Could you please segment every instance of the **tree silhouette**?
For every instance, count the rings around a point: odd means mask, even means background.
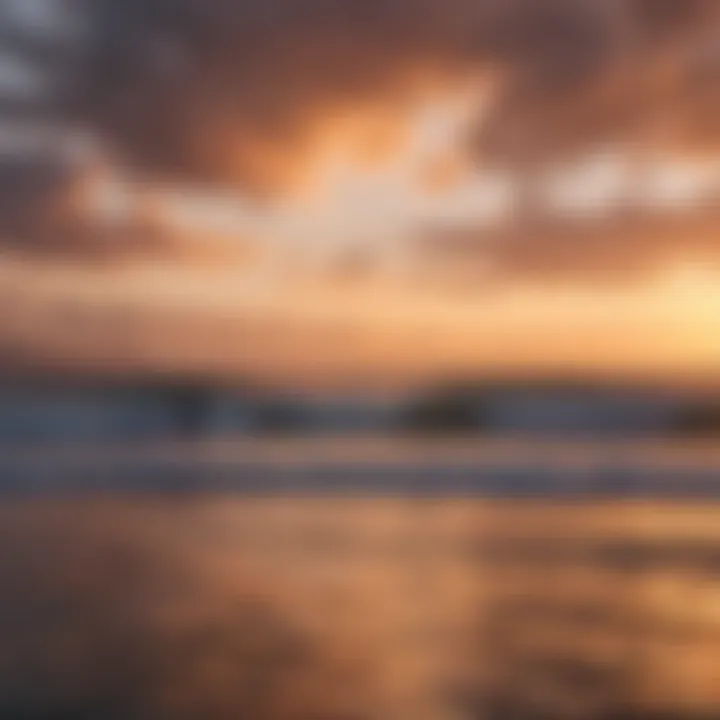
[[[167,396],[170,403],[173,423],[178,435],[185,438],[198,438],[203,436],[208,428],[211,399],[209,391],[201,387],[189,386],[178,386],[166,389]]]
[[[677,432],[683,436],[692,437],[715,437],[720,438],[720,402],[714,402],[695,406],[683,412],[676,426]]]
[[[410,405],[405,415],[404,427],[411,432],[425,434],[463,434],[481,431],[485,425],[484,414],[478,395],[471,388],[449,387],[430,392]]]
[[[256,431],[262,434],[277,435],[283,435],[296,433],[302,430],[304,423],[300,409],[289,400],[276,400],[259,405],[257,412],[255,426]]]

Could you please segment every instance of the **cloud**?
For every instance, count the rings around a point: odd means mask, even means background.
[[[602,144],[619,144],[632,149],[682,154],[715,151],[720,135],[720,7],[712,0],[302,0],[77,0],[73,52],[66,53],[62,85],[54,85],[56,121],[72,121],[92,130],[120,163],[145,178],[223,184],[246,192],[279,196],[308,179],[329,139],[342,132],[352,135],[359,155],[387,151],[401,132],[412,101],[425,92],[432,98],[458,79],[478,79],[492,88],[488,105],[474,127],[468,150],[480,166],[494,165],[524,173],[535,162],[558,166]],[[605,265],[606,248],[639,248],[637,255],[656,256],[652,242],[621,232],[617,241],[606,242],[611,223],[583,253],[561,238],[528,234],[527,242],[512,244],[513,265],[544,266],[547,261],[574,268],[576,256]],[[6,236],[19,237],[27,215],[46,217],[56,198],[44,189],[0,208],[0,223]],[[41,52],[34,60],[56,78],[58,61]],[[19,189],[13,169],[1,186]],[[69,247],[77,244],[68,232],[58,244]],[[30,178],[52,175],[48,169]]]
[[[478,128],[478,153],[505,161],[555,155],[610,138],[637,140],[648,134],[715,136],[707,111],[716,112],[718,9],[713,0],[370,0],[360,3],[355,0],[212,0],[128,0],[122,3],[103,0],[92,4],[94,38],[77,110],[135,162],[151,170],[268,186],[296,171],[316,127],[337,112],[380,104],[402,106],[402,95],[435,78],[465,73],[492,73],[498,80],[497,99],[488,122]]]

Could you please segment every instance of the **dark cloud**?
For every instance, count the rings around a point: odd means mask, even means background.
[[[678,132],[713,131],[706,111],[718,109],[711,93],[718,80],[717,60],[708,57],[718,38],[717,4],[709,0],[417,0],[139,0],[99,0],[91,4],[95,37],[78,110],[136,162],[151,169],[241,182],[266,181],[302,149],[312,123],[342,107],[390,101],[421,73],[474,69],[494,71],[502,78],[500,96],[489,122],[479,133],[480,152],[502,159],[553,155],[610,137],[638,137],[672,116]]]
[[[551,162],[583,150],[596,143],[612,142],[673,145],[689,133],[699,117],[705,117],[708,126],[719,127],[717,113],[712,121],[706,114],[710,103],[707,96],[716,93],[720,78],[716,48],[720,37],[719,6],[706,0],[659,0],[612,0],[594,5],[595,18],[590,23],[597,35],[570,30],[561,34],[581,39],[576,45],[567,46],[559,34],[554,40],[563,49],[555,51],[558,57],[557,65],[537,61],[538,52],[530,58],[530,71],[521,71],[505,88],[489,122],[480,132],[479,145],[501,161],[513,158],[518,161],[538,158]],[[701,141],[716,144],[720,134],[710,130]],[[563,69],[568,66],[575,68],[568,76],[571,82],[564,82]]]
[[[656,145],[679,152],[705,152],[720,139],[720,12],[717,0],[122,0],[70,0],[83,33],[75,34],[73,43],[50,43],[13,31],[5,44],[63,81],[52,84],[56,118],[80,122],[94,130],[120,161],[150,176],[229,183],[245,189],[278,191],[303,176],[312,163],[315,133],[332,125],[333,118],[347,111],[382,108],[390,118],[401,113],[409,93],[436,80],[472,73],[491,77],[498,83],[494,103],[471,140],[480,160],[525,169],[530,162],[560,163],[601,142]],[[30,194],[20,202],[8,200],[8,213],[0,206],[0,223],[17,236],[16,224],[1,221],[24,207],[47,207]],[[5,180],[0,167],[0,185],[22,187],[11,179]]]
[[[56,7],[44,24],[55,18],[57,33],[41,32],[10,9],[0,37],[0,47],[38,68],[45,68],[58,117],[79,119],[101,133],[123,158],[149,171],[260,185],[288,172],[300,161],[313,125],[346,108],[400,103],[405,89],[434,73],[491,72],[499,79],[499,95],[490,118],[478,131],[479,152],[503,161],[548,157],[609,137],[634,138],[647,132],[714,140],[717,115],[719,9],[712,0],[348,0],[74,0],[64,5],[75,23],[61,23],[57,3],[34,3]],[[7,112],[13,103],[2,97]],[[84,29],[68,34],[67,26]]]
[[[312,128],[337,112],[364,106],[401,104],[405,90],[434,73],[490,72],[499,80],[499,94],[488,122],[478,129],[478,151],[501,162],[541,157],[547,160],[600,140],[666,135],[679,142],[715,142],[718,108],[718,5],[710,0],[320,0],[73,0],[79,28],[70,51],[67,33],[53,43],[21,29],[5,32],[0,43],[45,66],[51,77],[62,76],[53,86],[58,114],[90,124],[126,160],[148,171],[262,187],[272,185],[302,170]]]

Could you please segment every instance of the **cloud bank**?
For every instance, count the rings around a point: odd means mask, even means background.
[[[400,109],[404,98],[441,80],[468,75],[492,76],[496,88],[489,118],[478,125],[475,142],[478,156],[500,162],[551,161],[595,143],[613,140],[703,148],[717,143],[720,125],[720,39],[719,8],[713,0],[322,0],[125,0],[100,0],[89,5],[90,35],[87,69],[73,96],[73,110],[105,135],[121,154],[147,169],[261,187],[283,181],[305,163],[316,127],[325,127],[332,115],[378,106]]]
[[[655,154],[683,157],[717,155],[720,136],[720,6],[712,0],[301,0],[74,0],[74,28],[80,28],[69,43],[58,13],[44,13],[44,39],[54,22],[66,41],[53,44],[27,33],[28,17],[0,42],[53,76],[52,99],[44,108],[58,122],[90,130],[119,164],[150,182],[204,183],[276,200],[311,177],[328,142],[338,133],[354,134],[359,155],[391,150],[416,99],[437,97],[456,82],[474,82],[486,89],[488,99],[463,145],[469,161],[484,169],[510,170],[521,177],[578,160],[599,147],[620,147],[639,158]],[[716,249],[717,214],[704,210],[688,222],[601,222],[576,240],[575,228],[536,228],[532,222],[520,223],[492,250],[494,262],[508,273],[566,274],[585,280],[589,274],[624,274],[687,251],[702,256]],[[49,218],[39,230],[61,249],[93,244],[54,230],[56,198],[48,188],[65,182],[51,167],[26,170],[23,182],[5,160],[0,165],[0,184],[7,189],[0,219],[6,239],[23,235],[27,216]],[[479,247],[488,244],[471,229]],[[38,0],[34,5],[53,5],[52,0]]]

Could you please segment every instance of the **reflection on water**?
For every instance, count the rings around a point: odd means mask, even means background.
[[[128,494],[104,484],[105,494],[6,496],[0,509],[0,718],[235,719],[437,720],[493,717],[514,718],[707,717],[720,711],[720,504],[630,499],[514,499],[447,496],[308,493],[302,496],[222,494]]]

